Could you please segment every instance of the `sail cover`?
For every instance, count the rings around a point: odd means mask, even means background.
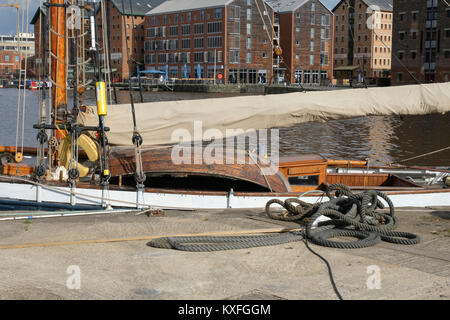
[[[263,129],[287,127],[306,122],[323,122],[333,120],[366,116],[413,115],[421,115],[435,113],[445,113],[450,111],[450,83],[433,84],[361,89],[336,90],[315,92],[303,92],[273,95],[243,96],[224,98],[143,103],[135,105],[138,132],[142,135],[145,146],[171,145],[179,142],[176,132],[177,129],[185,129],[191,134],[192,140],[198,140],[199,134],[194,132],[194,127],[201,125],[203,132],[209,129],[221,130],[223,137],[234,135],[238,130]],[[133,125],[130,105],[109,105],[105,124],[112,130],[108,133],[109,144],[119,146],[132,146]],[[95,107],[88,107],[86,113],[80,113],[79,122],[85,125],[98,125],[98,119]]]

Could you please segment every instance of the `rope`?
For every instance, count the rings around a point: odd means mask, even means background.
[[[106,72],[106,83],[108,88],[109,98],[110,103],[112,103],[112,95],[111,74],[112,69],[111,66],[111,62],[109,58],[110,54],[109,49],[109,36],[107,33],[107,16],[105,8],[106,8],[105,0],[101,0],[101,8],[102,30],[103,45],[104,59],[104,65],[105,69],[109,72]]]
[[[252,154],[249,150],[248,152],[249,158],[256,164],[264,178],[266,183],[269,188],[269,189],[272,193],[273,190],[267,177],[264,171],[260,166],[257,160],[254,159]]]
[[[22,64],[20,67],[18,89],[19,90],[18,95],[17,111],[16,126],[16,142],[15,140],[16,154],[17,154],[18,147],[19,143],[19,135],[20,117],[21,119],[21,140],[20,144],[21,148],[21,152],[23,155],[24,141],[25,120],[26,102],[26,89],[27,67],[28,55],[25,55],[25,70],[22,69]],[[17,22],[18,52],[20,56],[19,60],[21,65],[22,63],[22,49],[20,44],[24,29],[24,24],[29,18],[29,0],[26,0],[26,9],[22,5],[22,17],[20,30],[21,32],[19,34],[19,21]],[[22,102],[22,115],[20,115],[20,105]],[[22,83],[22,70],[23,72],[23,90],[21,89]],[[29,30],[29,26],[27,23],[26,28],[26,34]],[[20,15],[19,12],[17,16],[19,20]],[[21,99],[22,93],[23,95],[23,99]]]
[[[91,195],[87,194],[83,194],[69,190],[65,190],[57,187],[53,187],[43,184],[29,180],[29,179],[10,176],[0,175],[0,178],[7,180],[14,181],[19,181],[27,183],[44,188],[45,189],[58,192],[76,196],[80,198],[84,198],[98,200],[102,200],[112,202],[120,203],[128,205],[136,205],[136,202],[133,202],[115,199],[96,196]],[[140,206],[150,207],[150,205],[142,204],[144,203],[139,203]],[[157,206],[152,206],[155,207]],[[170,209],[172,208],[167,208]]]
[[[175,249],[184,251],[203,252],[238,249],[263,246],[274,245],[306,239],[317,245],[335,248],[346,249],[365,248],[376,244],[382,241],[406,245],[412,245],[420,242],[420,238],[416,235],[404,232],[393,231],[396,225],[395,210],[392,201],[383,193],[376,191],[367,191],[355,195],[347,186],[340,184],[327,186],[326,194],[331,200],[323,203],[309,204],[295,198],[288,199],[284,202],[277,199],[270,200],[266,205],[265,211],[270,218],[283,221],[297,221],[305,227],[304,232],[289,232],[270,236],[212,237],[168,237],[156,239],[148,243],[149,246],[160,248]],[[280,215],[271,211],[271,207],[274,203],[283,207],[287,212]],[[329,239],[337,237],[352,237],[358,240],[350,242],[333,241]],[[313,228],[313,224],[321,216],[328,217],[332,220],[318,223],[318,228]],[[385,201],[389,208],[389,213],[376,212],[377,209],[384,209],[384,205],[381,200]]]
[[[410,160],[414,160],[415,159],[424,157],[430,155],[438,153],[443,151],[448,150],[450,149],[450,146],[443,148],[435,151],[424,154],[423,154],[410,158],[399,161],[399,163],[405,162]]]

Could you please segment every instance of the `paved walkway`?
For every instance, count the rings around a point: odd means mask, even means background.
[[[266,218],[261,210],[232,210],[228,211],[199,211],[191,212],[169,211],[162,217],[136,216],[132,214],[56,218],[28,221],[0,222],[0,245],[10,245],[62,241],[75,243],[48,247],[40,246],[22,249],[0,249],[0,299],[224,299],[228,298],[283,299],[335,299],[325,264],[305,248],[305,244],[301,242],[269,247],[210,253],[193,253],[151,248],[146,245],[146,240],[105,243],[74,244],[81,240],[145,237],[160,235],[275,228],[296,226],[296,224],[274,221]],[[398,210],[399,230],[418,233],[423,240],[418,246],[402,246],[383,243],[371,248],[352,250],[340,250],[310,245],[330,262],[337,285],[344,299],[450,299],[450,208],[418,209],[411,208]],[[80,282],[70,281],[79,269],[81,275]],[[79,283],[81,289],[70,289],[66,286],[69,279],[69,288]],[[373,287],[379,285],[380,289],[368,289],[368,282]],[[380,282],[375,277],[378,270],[380,275]]]

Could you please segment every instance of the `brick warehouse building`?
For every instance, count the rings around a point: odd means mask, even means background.
[[[20,69],[21,65],[20,56],[20,52],[12,50],[0,50],[0,77],[3,78],[12,78],[17,75]]]
[[[336,78],[341,79],[356,79],[357,75],[364,76],[368,79],[374,79],[378,77],[385,77],[389,75],[391,68],[393,16],[393,11],[392,0],[341,0],[333,10],[335,16],[334,53],[334,69]]]
[[[278,71],[278,62],[276,57],[274,61],[274,72],[282,74],[286,80],[290,83],[319,84],[319,79],[328,79],[333,77],[333,52],[332,48],[333,30],[333,14],[318,0],[270,0],[269,2],[275,10],[275,31],[280,35],[280,44],[283,51]]]
[[[48,68],[48,40],[48,30],[46,26],[48,22],[48,8],[42,4],[42,7],[38,7],[33,16],[30,22],[34,27],[34,56],[32,60],[34,64],[33,71],[35,77],[46,73]],[[89,53],[88,49],[90,46],[90,34],[86,34],[83,38],[84,48],[79,48],[80,50],[86,52],[84,59],[87,59]],[[89,30],[90,26],[89,17],[93,14],[89,11],[84,9],[83,14],[84,21],[82,21],[85,31]],[[68,51],[70,53],[72,42],[68,40],[68,44],[69,48]],[[85,1],[86,5],[91,2]],[[42,47],[45,42],[46,48]]]
[[[271,81],[272,75],[273,9],[262,0],[193,0],[185,1],[169,0],[147,13],[146,21],[145,65],[147,70],[153,68],[165,72],[167,64],[170,76],[182,78],[186,75],[187,78],[213,78],[216,73],[216,81],[227,83],[266,83]]]
[[[414,78],[421,82],[439,82],[450,81],[450,8],[443,0],[394,0],[394,10],[395,20],[393,36],[394,41],[393,52],[400,61],[393,57],[392,72],[392,82],[394,85],[413,84],[417,82]]]
[[[145,16],[147,12],[161,4],[165,0],[122,0],[107,0],[107,6],[106,13],[109,13],[109,25],[102,25],[100,10],[96,10],[97,22],[99,35],[102,35],[102,28],[108,28],[109,42],[109,47],[111,59],[112,78],[116,81],[121,81],[126,80],[136,74],[138,63],[142,70],[144,66]],[[129,68],[126,49],[127,45],[127,38],[130,51],[131,71]],[[123,16],[125,16],[125,26],[123,20]],[[99,45],[102,45],[102,40]]]

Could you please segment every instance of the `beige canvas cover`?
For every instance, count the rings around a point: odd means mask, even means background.
[[[172,135],[176,129],[187,129],[194,140],[194,121],[201,121],[203,132],[212,128],[220,130],[225,138],[227,129],[255,129],[287,127],[304,122],[321,122],[340,119],[366,116],[387,115],[421,115],[435,113],[445,113],[450,111],[450,82],[446,83],[362,89],[335,90],[329,91],[252,96],[242,96],[226,98],[145,103],[135,105],[138,130],[142,136],[146,146],[168,145],[178,143],[172,139]],[[108,114],[106,118],[106,125],[112,130],[108,134],[108,139],[111,145],[128,146],[132,145],[133,126],[130,105],[108,105]],[[98,125],[98,119],[95,107],[90,107],[87,112],[80,115],[80,122],[86,125]]]

